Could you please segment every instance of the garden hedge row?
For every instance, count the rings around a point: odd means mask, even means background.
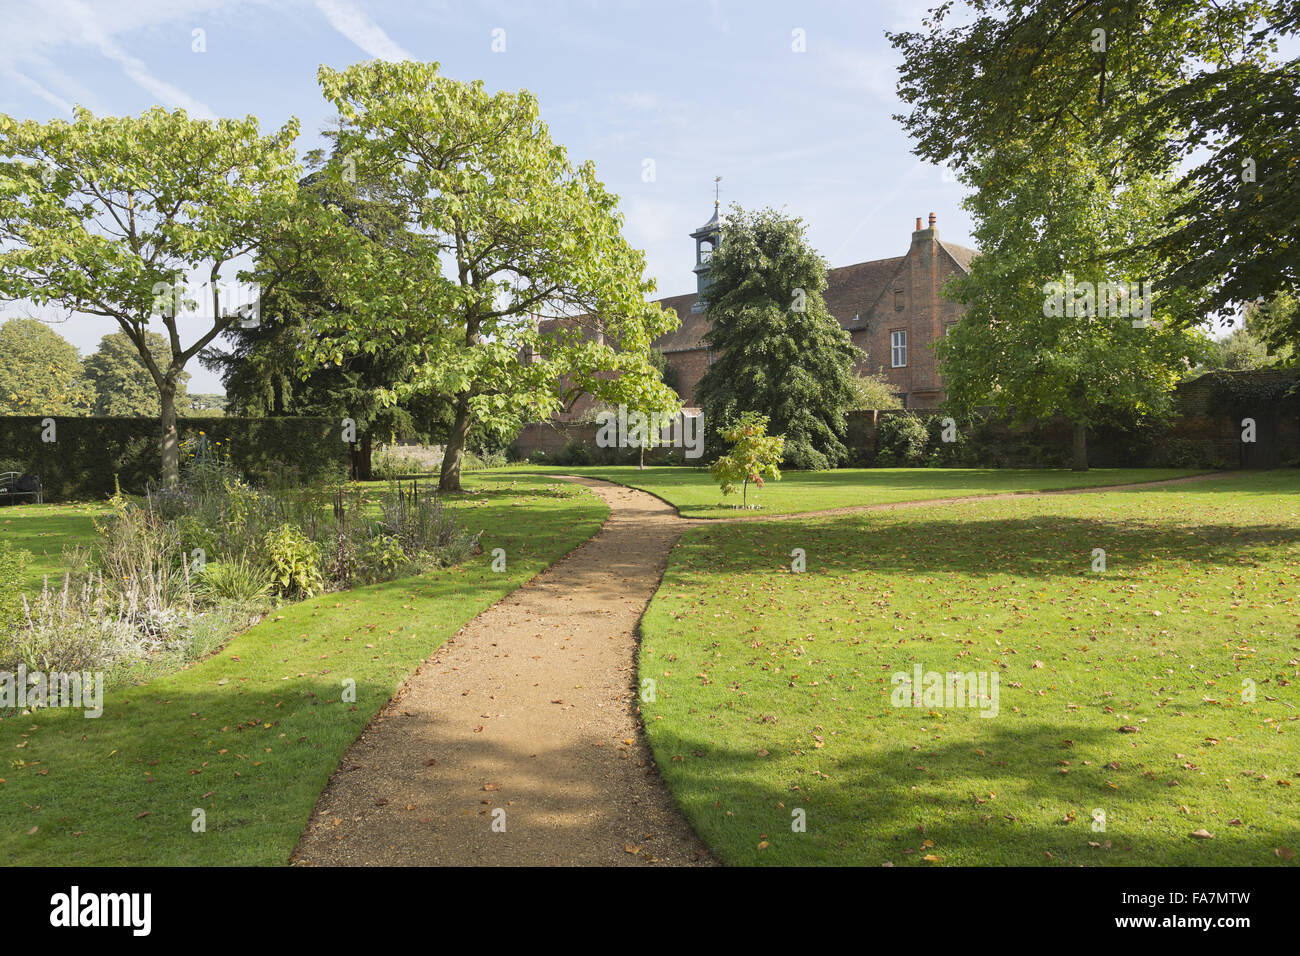
[[[113,494],[115,475],[124,491],[140,493],[160,478],[159,424],[156,419],[119,417],[0,416],[0,471],[30,472],[40,476],[47,500],[102,498]],[[181,442],[203,436],[227,450],[236,466],[254,481],[265,482],[286,471],[301,481],[344,476],[348,469],[350,446],[343,441],[337,420],[312,417],[251,418],[235,417],[182,417],[177,423]],[[52,417],[55,428],[53,442],[43,441],[46,424]]]

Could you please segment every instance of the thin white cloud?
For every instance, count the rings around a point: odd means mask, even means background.
[[[98,49],[105,57],[118,63],[127,77],[160,100],[164,106],[184,108],[188,113],[203,119],[216,119],[216,114],[208,106],[167,81],[153,75],[143,61],[122,49],[114,39],[112,33],[103,26],[92,8],[79,0],[62,0],[58,3],[59,19],[69,32],[84,44]]]
[[[334,29],[372,57],[391,62],[416,59],[398,44],[377,24],[349,0],[315,0],[316,7],[326,18]]]
[[[15,69],[7,68],[3,71],[5,76],[10,78],[19,85],[50,103],[66,115],[71,116],[73,109],[73,105],[49,90],[36,81]]]

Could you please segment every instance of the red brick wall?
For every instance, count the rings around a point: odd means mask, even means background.
[[[908,396],[908,406],[917,408],[934,407],[943,401],[942,381],[937,370],[936,357],[931,345],[943,335],[946,324],[957,321],[963,312],[962,306],[943,297],[940,292],[948,278],[962,270],[939,244],[936,231],[932,228],[913,233],[911,246],[895,277],[865,314],[868,330],[853,334],[854,344],[868,352],[868,361],[856,370],[861,374],[881,373],[899,392]],[[897,330],[907,331],[907,365],[901,368],[892,368],[891,333]]]

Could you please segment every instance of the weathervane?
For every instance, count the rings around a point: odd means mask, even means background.
[[[720,193],[720,184],[723,177],[719,175],[715,177],[715,207],[719,206],[720,201],[719,197]]]

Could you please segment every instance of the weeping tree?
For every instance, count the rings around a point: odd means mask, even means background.
[[[827,285],[827,264],[808,243],[802,221],[771,209],[749,212],[733,205],[724,225],[720,245],[710,258],[706,296],[710,328],[704,340],[717,356],[697,385],[696,394],[707,416],[706,447],[710,454],[722,453],[723,429],[736,423],[746,411],[767,416],[772,431],[784,437],[784,457],[795,468],[820,469],[837,466],[847,460],[845,410],[855,407],[857,392],[854,364],[867,358],[827,309],[822,295]]]
[[[280,234],[278,246],[290,260],[298,248],[288,238],[298,229],[293,208],[298,173],[293,146],[298,124],[293,119],[272,135],[262,136],[255,118],[208,121],[158,107],[135,117],[99,117],[79,108],[73,121],[20,121],[0,114],[0,295],[114,320],[133,345],[157,392],[160,411],[162,474],[165,485],[178,480],[177,394],[188,362],[235,322],[247,319],[256,297],[238,292],[234,281],[253,281],[253,268],[240,269],[239,260],[256,256],[263,293],[275,290],[284,264],[262,254],[268,236]],[[162,326],[167,352],[151,348],[150,325]],[[202,329],[188,344],[182,343],[181,322]]]
[[[606,402],[676,411],[677,398],[660,380],[650,360],[650,341],[673,327],[676,317],[647,301],[655,286],[644,275],[644,256],[623,240],[616,198],[597,180],[591,163],[574,166],[540,120],[537,102],[528,91],[489,93],[481,82],[465,83],[443,77],[434,63],[374,61],[339,71],[321,67],[318,81],[342,121],[330,175],[383,180],[386,198],[400,208],[404,227],[400,242],[382,241],[354,232],[315,262],[324,290],[340,308],[313,320],[314,339],[301,355],[308,369],[359,354],[388,354],[409,367],[409,375],[377,389],[376,396],[391,405],[423,394],[452,409],[439,489],[459,492],[462,455],[473,424],[496,428],[548,417],[575,388]]]

